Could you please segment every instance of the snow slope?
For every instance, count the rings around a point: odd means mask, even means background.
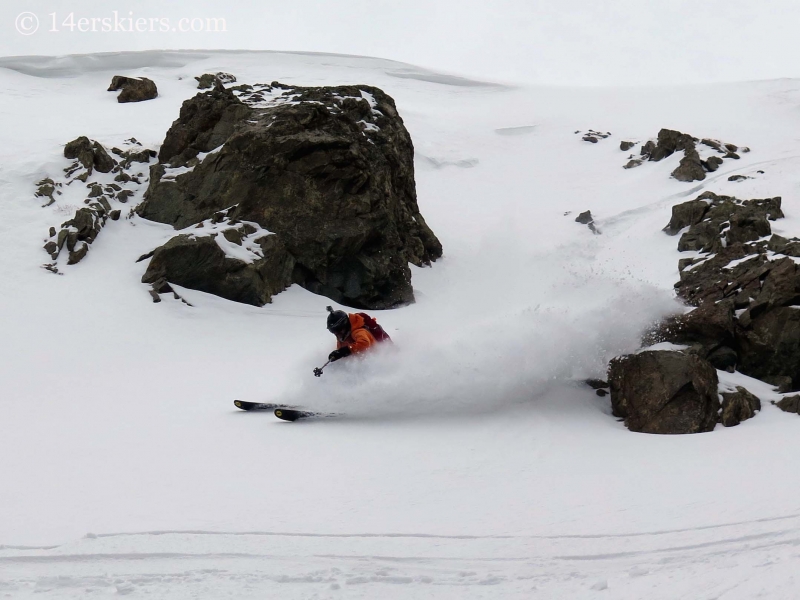
[[[672,205],[707,190],[748,198],[782,195],[787,219],[774,223],[775,233],[800,234],[799,83],[794,80],[673,88],[515,88],[450,77],[390,61],[339,56],[274,53],[152,52],[43,59],[0,59],[0,268],[3,274],[0,370],[0,596],[62,598],[124,594],[158,597],[403,598],[708,598],[797,597],[793,569],[800,527],[799,420],[769,405],[772,389],[749,379],[746,385],[766,402],[761,414],[737,427],[694,436],[661,437],[630,433],[610,415],[609,403],[579,381],[602,376],[609,357],[636,349],[643,328],[677,308],[671,288],[677,276],[677,239],[662,234]],[[133,135],[148,147],[157,147],[184,100],[195,93],[194,74],[231,71],[243,82],[272,81],[309,85],[363,83],[379,86],[393,96],[415,142],[420,210],[445,247],[445,257],[429,269],[413,269],[417,304],[377,315],[397,344],[364,362],[340,362],[315,379],[310,370],[323,362],[333,342],[324,327],[326,300],[293,286],[263,309],[242,305],[181,288],[192,307],[170,299],[153,305],[135,259],[172,236],[171,228],[135,218],[109,222],[83,261],[58,277],[41,268],[46,229],[68,219],[76,207],[63,199],[47,209],[33,196],[35,180],[61,173],[63,143],[83,134],[112,147]],[[653,138],[662,126],[745,145],[753,150],[696,185],[669,179],[679,156],[626,171],[619,141]],[[232,399],[293,402],[349,414],[343,420],[292,424],[234,410]],[[161,95],[149,103],[119,105],[105,87],[121,72],[155,79]],[[593,128],[612,132],[612,137],[590,145],[573,132]],[[573,221],[591,208],[601,235]],[[735,172],[755,177],[740,183],[726,181]]]

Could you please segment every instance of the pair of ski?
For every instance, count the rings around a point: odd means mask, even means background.
[[[238,408],[245,411],[272,411],[275,416],[282,420],[291,422],[306,419],[334,418],[342,415],[304,410],[297,407],[266,403],[256,403],[239,400],[235,400],[234,405]]]

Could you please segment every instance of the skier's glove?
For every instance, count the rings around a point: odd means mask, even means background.
[[[351,350],[348,346],[344,346],[330,353],[328,357],[329,361],[334,362],[340,359],[351,355]]]

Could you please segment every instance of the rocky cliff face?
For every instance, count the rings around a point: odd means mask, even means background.
[[[789,389],[800,389],[800,310],[800,271],[796,262],[800,242],[772,235],[769,222],[783,217],[780,198],[742,200],[706,192],[696,199],[674,207],[672,219],[666,230],[670,233],[685,229],[677,245],[680,251],[696,250],[702,253],[699,257],[682,260],[679,266],[681,280],[675,285],[678,295],[697,308],[688,314],[668,322],[659,331],[660,338],[675,342],[691,344],[695,351],[721,369],[736,370]]]
[[[673,207],[671,220],[663,230],[670,235],[679,235],[678,250],[696,254],[679,262],[680,281],[675,284],[676,293],[694,309],[660,323],[646,338],[647,344],[667,342],[682,349],[677,351],[645,354],[659,354],[648,359],[624,357],[613,360],[609,370],[613,412],[624,418],[631,430],[658,433],[689,433],[714,429],[707,413],[697,410],[698,406],[713,406],[697,402],[700,396],[683,394],[677,404],[670,391],[696,370],[737,371],[775,385],[781,393],[800,390],[800,267],[800,241],[772,234],[770,222],[784,217],[780,197],[746,200],[705,192],[695,199]],[[714,407],[717,421],[731,427],[755,415],[761,408],[761,401],[742,387],[733,392],[721,393],[722,405]],[[663,407],[682,405],[687,408],[671,412]]]
[[[409,263],[423,267],[441,256],[443,248],[419,212],[415,189],[412,142],[391,97],[371,86],[293,87],[274,82],[270,85],[244,85],[225,90],[222,84],[183,103],[179,119],[170,128],[159,155],[160,162],[151,169],[151,184],[137,212],[143,217],[197,233],[213,224],[216,229],[208,235],[220,244],[224,261],[203,273],[196,263],[189,277],[183,252],[194,253],[197,237],[186,231],[183,240],[156,250],[143,281],[150,282],[166,276],[169,281],[258,305],[269,301],[271,295],[294,283],[346,305],[362,308],[388,308],[413,301]],[[259,232],[259,243],[251,247],[252,262],[243,262],[224,248],[229,244],[240,245],[242,236],[225,230],[241,230],[245,225]],[[247,273],[220,286],[220,268],[229,273],[230,269]]]

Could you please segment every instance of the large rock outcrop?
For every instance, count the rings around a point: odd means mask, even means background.
[[[660,434],[681,434],[707,432],[713,430],[717,422],[720,405],[718,393],[718,379],[716,371],[708,362],[693,354],[676,351],[659,350],[621,356],[612,360],[609,366],[609,381],[613,415],[625,419],[625,424],[631,431]]]
[[[185,239],[155,253],[143,280],[149,282],[164,277],[174,283],[215,293],[230,299],[260,305],[293,282],[346,305],[361,308],[388,308],[413,301],[409,264],[428,265],[442,255],[441,244],[427,225],[418,208],[415,189],[412,142],[391,97],[371,86],[293,87],[276,83],[225,89],[219,81],[213,89],[186,101],[162,144],[158,164],[151,168],[151,183],[137,212],[143,217],[182,229],[202,223],[215,226],[214,237],[247,224],[273,234],[261,238],[252,262],[239,265],[240,255],[230,251],[221,265],[210,242]],[[216,256],[205,268],[188,265],[200,246]],[[239,275],[230,277],[231,265]]]
[[[792,240],[771,234],[770,222],[783,217],[780,198],[742,200],[706,192],[697,198],[674,207],[671,221],[664,230],[671,236],[683,232],[678,243],[679,251],[699,251],[701,256],[680,260],[680,281],[675,284],[677,294],[695,309],[688,313],[665,321],[650,338],[648,342],[665,341],[690,345],[693,352],[708,360],[718,368],[731,371],[736,369],[748,375],[795,390],[800,389],[800,266],[794,260],[800,252],[800,240]]]

